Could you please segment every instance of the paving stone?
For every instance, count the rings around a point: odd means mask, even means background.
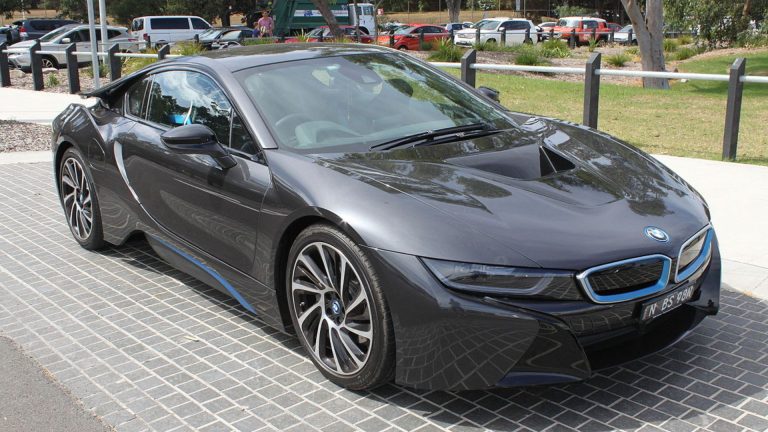
[[[735,292],[723,291],[720,314],[706,319],[689,337],[672,347],[641,360],[597,372],[589,381],[570,385],[466,392],[419,391],[390,384],[370,392],[349,392],[327,382],[304,355],[296,339],[270,328],[239,306],[236,301],[163,263],[141,239],[97,252],[83,251],[71,238],[50,180],[50,164],[0,165],[0,330],[14,339],[83,402],[86,409],[111,421],[118,431],[170,430],[322,431],[473,431],[482,430],[559,431],[664,430],[673,432],[751,430],[768,430],[768,303]]]

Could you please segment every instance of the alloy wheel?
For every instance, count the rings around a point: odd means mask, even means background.
[[[61,175],[61,192],[63,204],[68,223],[73,234],[79,239],[85,241],[90,236],[93,225],[93,208],[91,190],[83,168],[80,162],[74,158],[69,158],[62,164]]]
[[[352,375],[358,372],[365,366],[370,354],[374,335],[371,317],[371,302],[363,280],[349,259],[338,249],[324,242],[314,242],[303,248],[295,260],[291,276],[291,298],[299,335],[303,338],[312,356],[329,372],[344,376]]]
[[[45,68],[55,68],[53,61],[47,58],[43,58],[41,61],[42,67]]]

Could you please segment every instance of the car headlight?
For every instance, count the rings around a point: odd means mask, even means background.
[[[443,284],[450,288],[472,293],[499,296],[544,298],[563,300],[578,300],[582,298],[573,273],[566,271],[500,266],[457,262],[422,258],[423,263]]]

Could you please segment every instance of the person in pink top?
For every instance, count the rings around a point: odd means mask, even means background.
[[[262,11],[262,17],[258,20],[257,24],[259,28],[260,32],[260,36],[263,37],[267,36],[271,37],[273,34],[274,21],[272,17],[270,17],[268,11]]]

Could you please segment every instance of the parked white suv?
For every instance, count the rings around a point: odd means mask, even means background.
[[[132,21],[131,28],[132,35],[141,41],[146,42],[153,46],[168,44],[180,41],[193,39],[197,35],[211,28],[210,24],[202,18],[195,16],[145,16],[136,18]]]
[[[47,68],[57,68],[66,66],[66,56],[64,51],[69,43],[75,43],[77,52],[90,52],[91,46],[90,34],[88,25],[78,24],[70,24],[58,28],[40,37],[41,51],[60,51],[60,54],[48,54],[42,55],[42,67]],[[118,43],[121,52],[138,52],[137,40],[129,35],[126,28],[120,27],[108,26],[108,46],[104,47],[101,43],[101,27],[96,27],[96,36],[99,42],[98,47],[99,51],[107,51],[114,43]],[[11,53],[8,60],[13,66],[26,71],[30,69],[31,65],[29,53]],[[35,39],[14,44],[10,47],[27,49],[34,44]],[[92,60],[90,55],[77,55],[78,63],[86,63]]]
[[[518,18],[497,17],[495,18],[484,19],[476,23],[470,28],[457,31],[454,35],[454,44],[459,45],[472,46],[475,42],[476,32],[479,27],[480,31],[480,42],[490,42],[501,43],[501,33],[505,32],[506,45],[523,44],[526,40],[526,29],[529,30],[528,42],[536,44],[538,40],[535,25],[529,20]]]

